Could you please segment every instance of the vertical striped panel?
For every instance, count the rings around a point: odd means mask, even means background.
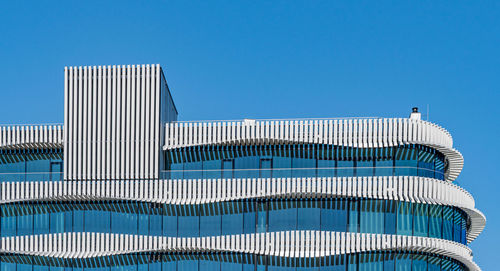
[[[64,180],[115,179],[154,179],[159,178],[160,164],[160,147],[163,142],[162,122],[170,117],[160,115],[167,99],[161,98],[170,94],[162,93],[168,90],[159,65],[113,65],[115,66],[71,67],[65,67],[65,116],[64,143]],[[35,138],[41,131],[44,138],[54,137],[51,129],[35,129]]]

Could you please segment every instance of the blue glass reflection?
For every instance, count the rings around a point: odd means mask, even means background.
[[[13,271],[23,270],[30,271],[142,271],[196,271],[201,270],[205,271],[278,270],[309,270],[344,271],[348,270],[359,271],[393,271],[397,270],[412,271],[463,271],[468,270],[464,265],[448,257],[424,254],[401,252],[376,252],[331,256],[313,259],[309,258],[290,258],[244,254],[226,253],[184,254],[144,254],[114,257],[113,260],[99,260],[90,262],[80,259],[61,261],[54,259],[44,259],[32,256],[26,256],[22,263],[18,263],[15,256],[4,256],[0,262],[0,270]]]
[[[346,198],[331,198],[327,199],[289,199],[249,200],[192,205],[176,205],[121,202],[92,202],[20,204],[5,204],[0,206],[1,215],[0,232],[1,237],[9,236],[68,232],[92,232],[187,237],[228,235],[295,230],[313,230],[407,235],[440,238],[466,244],[467,216],[463,211],[455,207],[385,200]]]
[[[62,181],[62,158],[63,154],[61,149],[22,149],[20,150],[0,150],[0,182],[36,181]]]
[[[176,179],[227,178],[255,178],[320,177],[383,176],[419,176],[443,179],[446,168],[445,155],[429,147],[418,145],[408,145],[384,148],[355,148],[313,144],[295,145],[234,146],[199,146],[170,150],[165,153],[166,159],[165,170],[162,177]]]

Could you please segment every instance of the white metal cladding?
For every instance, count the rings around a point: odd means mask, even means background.
[[[65,67],[65,123],[64,146],[64,180],[141,179],[154,179],[159,177],[159,159],[160,152],[155,149],[155,144],[159,145],[161,125],[160,115],[161,79],[161,70],[159,65],[116,65],[111,66]]]
[[[471,251],[468,247],[455,242],[439,239],[423,237],[377,234],[335,232],[325,231],[283,231],[277,232],[203,237],[170,237],[99,233],[65,233],[27,236],[1,237],[0,252],[4,253],[67,259],[88,259],[116,255],[153,252],[231,252],[295,258],[314,258],[346,254],[376,251],[400,251],[423,252],[446,256],[461,262],[471,270],[481,270],[473,261]]]
[[[167,124],[165,130],[166,137],[164,150],[201,145],[246,145],[299,143],[318,144],[325,144],[363,148],[374,148],[396,146],[406,144],[420,144],[435,148],[441,151],[449,160],[449,169],[446,175],[448,180],[456,180],[463,167],[463,156],[453,148],[453,140],[448,131],[437,125],[426,121],[404,118],[362,118],[358,119],[330,119],[308,120],[255,120],[200,122],[176,122]]]
[[[471,223],[467,233],[467,239],[470,244],[484,229],[486,222],[484,215],[476,209],[473,197],[462,188],[452,183],[429,178],[409,176],[388,177],[349,177],[295,178],[217,179],[171,180],[86,181],[44,182],[6,182],[1,184],[0,204],[26,201],[117,200],[125,200],[172,204],[198,204],[256,198],[309,198],[352,197],[393,200],[453,206],[460,208],[467,213]]]
[[[20,149],[43,148],[62,148],[63,142],[63,126],[59,124],[50,124],[46,125],[16,125],[0,126],[0,149]]]

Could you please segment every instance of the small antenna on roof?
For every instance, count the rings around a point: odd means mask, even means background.
[[[427,104],[427,116],[426,117],[428,122],[429,120],[429,104]]]

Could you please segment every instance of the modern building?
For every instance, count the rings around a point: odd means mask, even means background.
[[[146,271],[313,270],[357,271],[374,270],[436,271],[441,270],[479,270],[468,246],[482,231],[486,221],[484,215],[476,209],[473,196],[453,182],[459,175],[463,166],[463,157],[454,147],[451,135],[438,125],[423,120],[415,108],[409,118],[349,118],[219,121],[177,121],[177,111],[160,65],[116,66],[68,67],[64,69],[65,79],[64,125],[14,125],[0,127],[0,204],[1,212],[0,271],[78,271],[123,270]]]

